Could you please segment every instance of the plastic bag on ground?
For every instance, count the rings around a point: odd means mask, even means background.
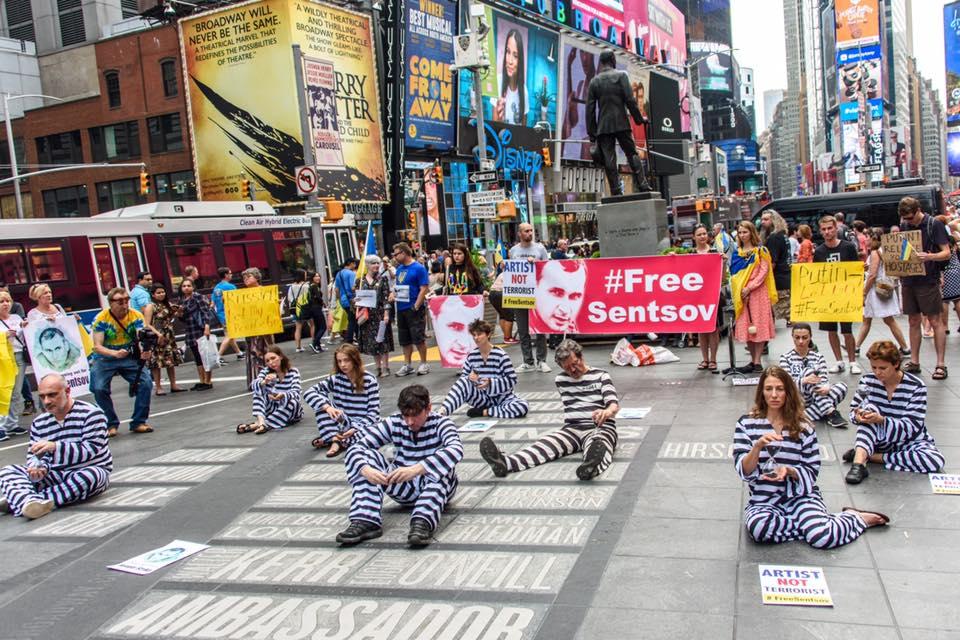
[[[205,371],[210,372],[215,368],[219,367],[219,356],[216,336],[211,334],[210,336],[199,338],[197,342],[199,351],[201,356],[201,363]]]
[[[619,366],[643,366],[668,363],[679,361],[679,357],[666,348],[659,346],[640,345],[634,348],[626,338],[621,338],[615,347],[611,355],[611,362]]]

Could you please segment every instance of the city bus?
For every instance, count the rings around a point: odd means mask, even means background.
[[[249,267],[259,267],[265,285],[278,284],[281,290],[291,280],[294,269],[315,269],[311,216],[280,214],[266,202],[247,202],[157,202],[123,208],[87,218],[0,220],[0,279],[10,290],[13,298],[29,309],[36,305],[27,295],[31,286],[43,282],[53,287],[55,301],[87,323],[106,303],[106,293],[115,286],[133,287],[138,272],[149,271],[155,280],[176,288],[187,265],[197,266],[200,273],[199,291],[208,293],[217,282],[217,267],[231,267],[235,283],[239,284],[241,271]],[[348,214],[335,223],[323,223],[323,246],[328,276],[348,257],[357,257],[359,249],[352,217]]]

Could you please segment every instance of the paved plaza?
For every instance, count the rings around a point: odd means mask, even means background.
[[[0,518],[0,639],[172,638],[295,639],[318,638],[523,640],[662,638],[854,638],[924,640],[960,638],[960,607],[955,606],[960,573],[960,498],[933,495],[926,476],[874,469],[862,486],[846,486],[840,455],[853,444],[854,431],[817,428],[824,462],[819,483],[831,511],[848,505],[888,513],[891,527],[871,530],[850,546],[823,552],[798,543],[762,547],[747,540],[740,518],[748,494],[732,467],[731,444],[735,420],[749,408],[755,387],[734,387],[717,375],[695,371],[699,349],[679,349],[680,363],[632,369],[607,365],[611,344],[586,348],[587,362],[610,370],[624,407],[651,407],[642,420],[618,420],[620,443],[612,466],[596,482],[577,482],[574,458],[496,480],[478,453],[479,438],[489,434],[509,452],[560,425],[562,414],[552,375],[521,373],[518,392],[531,403],[525,420],[502,420],[487,434],[464,434],[465,457],[459,468],[461,485],[428,549],[406,548],[407,516],[387,499],[384,537],[349,549],[339,549],[332,539],[345,525],[350,494],[341,459],[329,461],[309,446],[315,430],[310,410],[301,424],[278,434],[236,436],[233,426],[249,417],[250,397],[243,393],[242,366],[237,362],[215,372],[215,391],[154,398],[151,436],[122,434],[111,442],[116,464],[109,491],[90,502],[59,510],[34,523],[7,515]],[[929,427],[953,472],[959,459],[960,335],[948,335],[949,381],[931,382],[932,343],[925,340],[922,362],[930,389]],[[760,602],[758,564],[822,566],[836,606],[832,608],[762,606]],[[176,539],[211,544],[210,550],[142,578],[105,568]],[[438,400],[456,375],[435,365],[428,377],[389,378],[382,391],[384,413],[393,412],[398,389],[413,382],[425,383]],[[330,370],[330,353],[294,357],[308,386]],[[25,447],[15,439],[0,446],[0,464],[21,463]],[[120,416],[130,415],[125,389],[114,386]],[[781,327],[770,353],[786,351],[790,339]],[[516,364],[520,348],[508,348]]]

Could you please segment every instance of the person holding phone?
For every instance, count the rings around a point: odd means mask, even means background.
[[[927,390],[923,381],[916,375],[903,371],[900,366],[902,357],[900,350],[891,341],[879,341],[872,344],[867,353],[872,372],[863,377],[851,404],[850,421],[857,425],[856,445],[843,455],[843,460],[853,464],[846,476],[846,483],[859,484],[870,475],[865,464],[870,462],[884,465],[888,470],[924,473],[938,472],[944,466],[944,457],[924,425],[927,405]]]
[[[778,543],[801,539],[817,549],[830,549],[853,542],[869,527],[886,525],[890,519],[882,513],[856,510],[846,506],[840,514],[829,514],[817,484],[820,467],[820,456],[816,431],[805,416],[801,395],[789,372],[778,366],[771,366],[762,372],[751,411],[739,419],[735,428],[733,454],[735,467],[740,478],[749,485],[750,497],[744,514],[747,533],[755,542]]]

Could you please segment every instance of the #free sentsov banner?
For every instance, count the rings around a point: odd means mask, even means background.
[[[536,333],[619,334],[654,332],[672,333],[713,331],[716,327],[722,271],[722,258],[719,254],[697,255],[683,255],[575,260],[555,260],[536,263],[535,307],[530,310],[530,328]]]

